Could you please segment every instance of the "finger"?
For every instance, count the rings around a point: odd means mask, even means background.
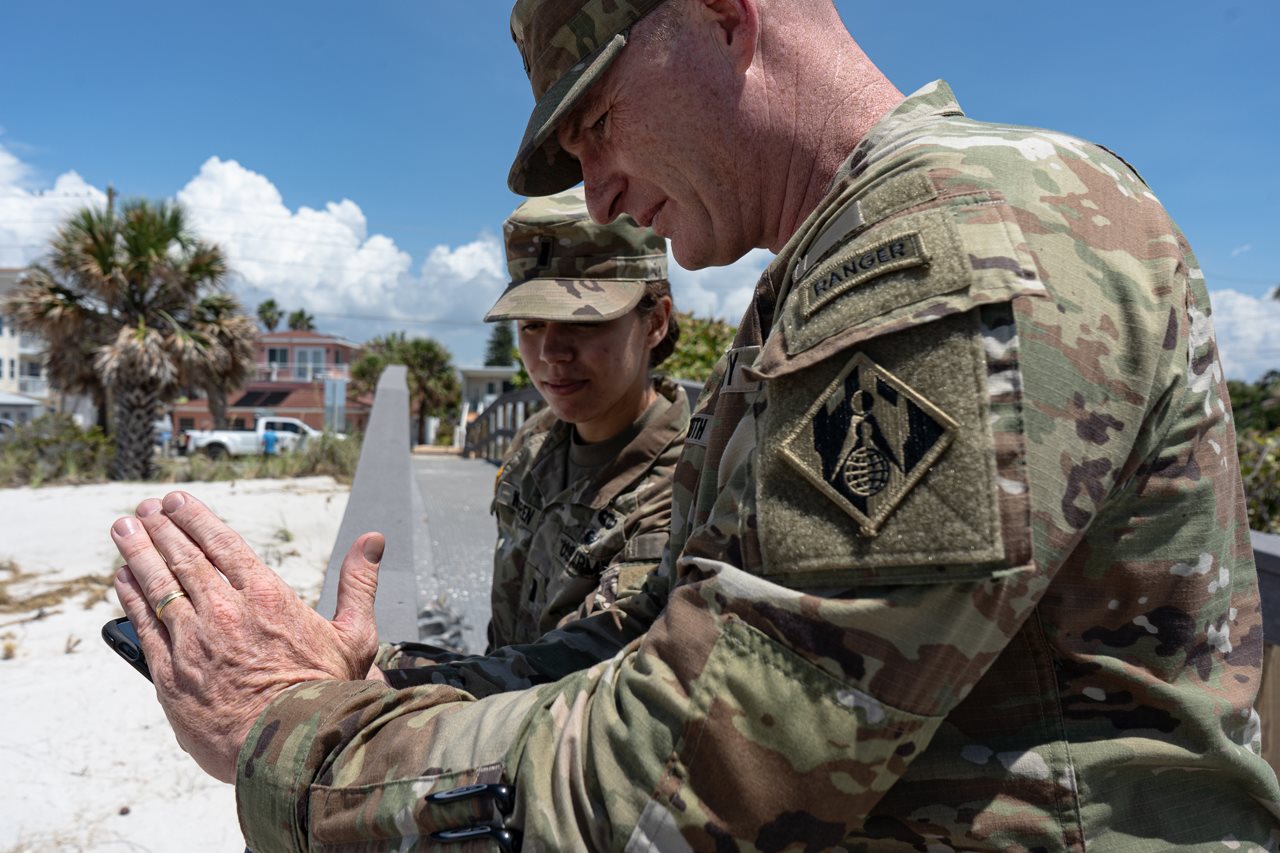
[[[140,585],[126,565],[117,571],[114,584],[121,605],[133,625],[154,680],[158,666],[166,672],[172,669],[172,658],[169,635],[163,623],[157,619]]]
[[[178,579],[171,571],[163,558],[138,520],[131,516],[118,519],[111,528],[111,536],[117,548],[138,584],[141,593],[151,608],[169,593],[182,588]],[[172,603],[170,608],[180,605],[190,607],[190,601],[180,600]]]
[[[378,582],[378,571],[385,547],[385,539],[381,533],[371,532],[360,536],[349,550],[341,567],[337,595],[334,623],[339,630],[356,640],[367,637],[376,639],[376,624],[374,616],[374,604]]]
[[[162,505],[158,499],[148,499],[139,504],[135,512],[148,536],[167,564],[170,570],[190,596],[195,607],[199,610],[211,597],[227,592],[225,582],[201,549],[161,511]]]
[[[240,535],[230,528],[201,502],[186,492],[172,492],[163,499],[162,508],[165,515],[198,546],[214,567],[224,575],[236,589],[244,589],[249,583],[264,576],[278,579],[258,558],[256,554]]]

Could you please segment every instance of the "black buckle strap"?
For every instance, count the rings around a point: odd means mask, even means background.
[[[444,830],[431,834],[430,839],[444,843],[460,843],[479,840],[489,840],[495,842],[503,853],[514,853],[519,850],[520,845],[519,836],[512,831],[505,828],[488,825],[477,825],[459,829]]]
[[[514,792],[510,785],[489,783],[478,783],[431,793],[424,798],[428,803],[439,804],[448,804],[481,798],[492,799],[503,817],[510,814],[514,806]]]
[[[438,805],[452,804],[477,799],[486,799],[492,801],[496,813],[493,822],[477,824],[462,828],[442,830],[429,835],[432,840],[447,844],[486,840],[494,842],[503,853],[514,853],[520,849],[520,835],[505,827],[505,819],[514,810],[514,789],[507,784],[479,783],[431,793],[424,798],[427,803]]]

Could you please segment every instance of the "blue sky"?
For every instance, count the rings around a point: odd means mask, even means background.
[[[498,229],[518,201],[504,186],[507,171],[532,99],[508,34],[508,0],[402,0],[181,3],[134,0],[5,0],[0,7],[0,248],[0,267],[33,261],[59,218],[80,203],[99,201],[108,182],[122,195],[182,199],[205,235],[224,244],[238,273],[233,286],[251,310],[266,295],[316,313],[320,327],[360,340],[394,328],[438,337],[465,363],[480,359],[488,330],[478,319],[505,283]],[[1228,374],[1247,379],[1280,362],[1280,304],[1264,298],[1280,280],[1280,93],[1275,35],[1280,32],[1280,3],[1270,0],[1032,4],[1002,0],[963,4],[836,0],[854,37],[905,93],[939,76],[951,83],[967,113],[977,118],[1050,127],[1101,142],[1135,165],[1189,235],[1214,291],[1217,323]],[[681,307],[736,319],[768,254],[759,250],[730,268],[672,274]]]

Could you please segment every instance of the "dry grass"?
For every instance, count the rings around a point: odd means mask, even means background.
[[[87,609],[104,600],[112,586],[115,573],[114,569],[98,575],[86,575],[56,583],[43,589],[25,590],[38,584],[38,576],[25,572],[12,560],[0,561],[0,614],[13,614],[46,611],[77,596],[83,596],[82,604]]]

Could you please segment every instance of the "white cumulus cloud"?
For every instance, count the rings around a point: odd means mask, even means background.
[[[175,197],[186,208],[196,231],[223,247],[235,277],[235,287],[251,310],[260,300],[271,297],[287,310],[300,306],[313,313],[336,315],[387,314],[398,293],[411,285],[411,258],[384,235],[368,236],[366,218],[357,204],[347,199],[328,203],[320,210],[303,206],[293,211],[286,206],[278,189],[266,177],[235,162],[214,157],[205,162],[198,173]]]
[[[1227,378],[1254,381],[1268,370],[1280,368],[1280,301],[1241,293],[1234,290],[1227,289],[1211,291],[1212,316],[1218,347]]]
[[[191,225],[201,236],[222,246],[231,267],[229,286],[251,313],[261,301],[272,297],[287,311],[301,308],[317,316],[317,328],[359,341],[394,330],[436,337],[451,346],[459,362],[477,361],[481,355],[489,331],[479,320],[507,283],[501,243],[491,233],[459,246],[440,245],[431,250],[415,272],[413,258],[386,235],[369,233],[367,218],[358,204],[348,198],[329,202],[318,208],[288,206],[273,181],[233,160],[211,157],[173,197],[187,209]],[[32,168],[8,150],[0,146],[0,266],[22,267],[39,259],[60,222],[80,207],[105,204],[105,193],[69,171],[48,187],[37,187]]]
[[[768,250],[756,249],[732,264],[692,271],[680,267],[669,254],[669,277],[672,283],[673,299],[678,310],[694,312],[698,316],[709,316],[737,324],[750,301],[758,278],[773,256]]]
[[[31,187],[32,169],[4,147],[0,145],[0,267],[22,267],[39,260],[60,223],[75,210],[87,204],[101,204],[105,202],[105,193],[87,183],[72,170],[56,178],[52,186],[43,189]]]
[[[0,146],[0,187],[16,186],[26,178],[29,170],[26,165],[2,146]]]
[[[499,239],[488,233],[460,246],[436,245],[414,272],[412,258],[385,235],[368,233],[367,218],[358,204],[349,199],[328,203],[321,209],[288,207],[272,181],[234,161],[212,157],[176,196],[187,208],[198,231],[224,247],[235,275],[233,286],[250,311],[265,298],[274,298],[286,311],[301,307],[317,315],[317,327],[360,341],[394,330],[435,337],[448,347],[459,363],[479,362],[490,330],[480,320],[506,285],[504,253]]]

